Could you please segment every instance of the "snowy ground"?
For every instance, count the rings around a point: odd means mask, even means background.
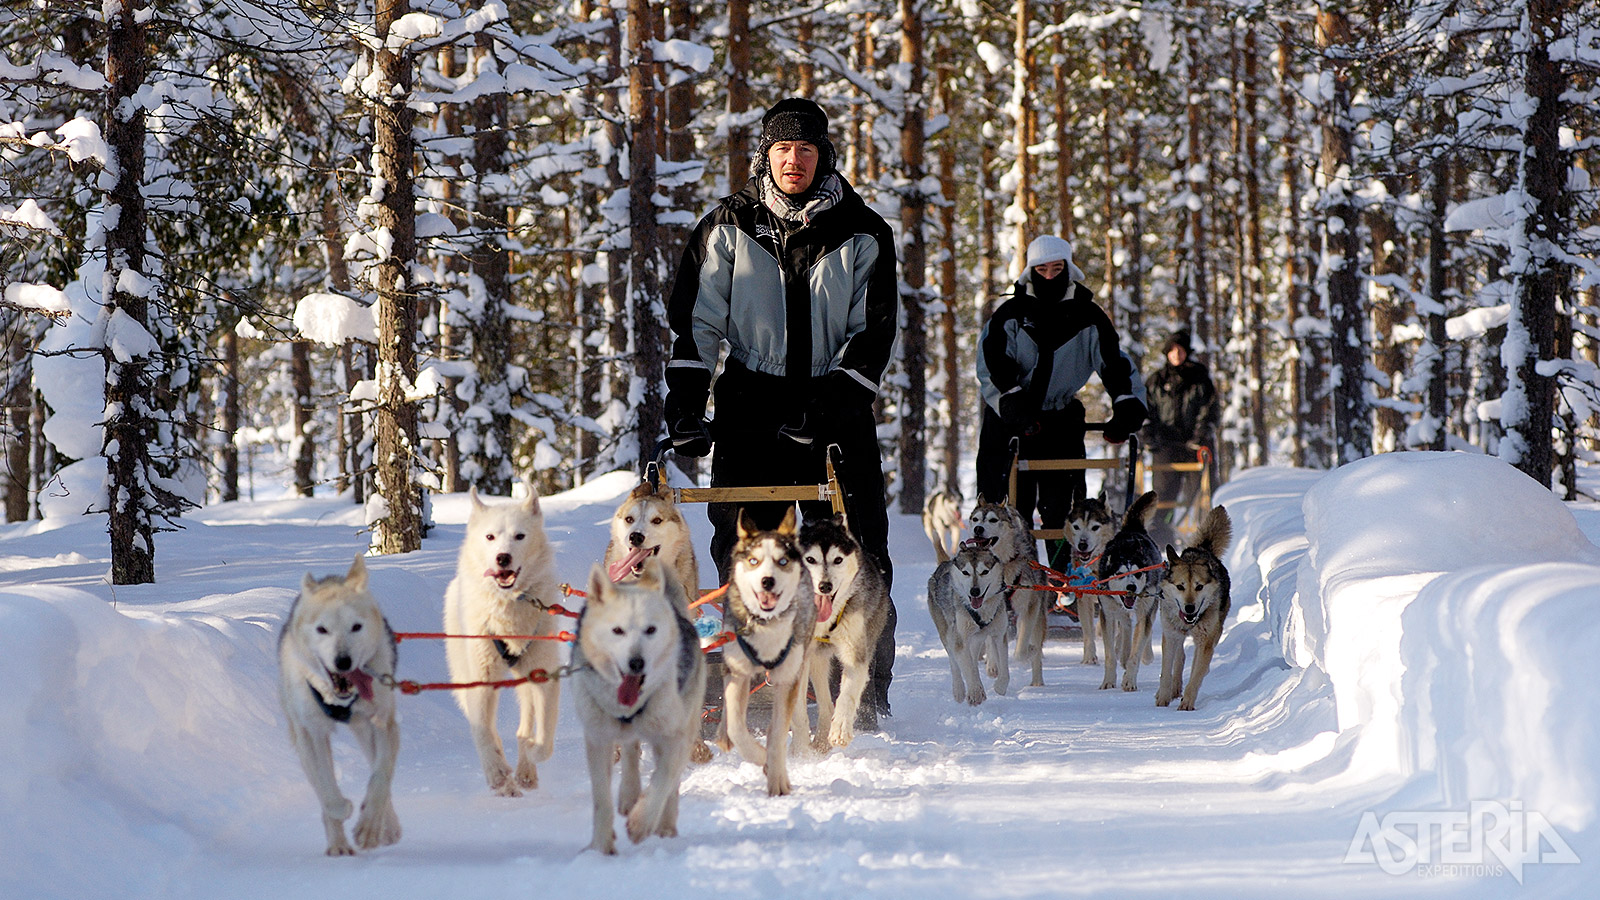
[[[759,770],[725,753],[687,777],[678,839],[621,845],[617,859],[582,852],[591,826],[579,726],[565,697],[555,757],[541,769],[541,788],[516,801],[494,797],[484,787],[461,713],[445,694],[401,697],[403,741],[395,791],[403,841],[355,858],[325,859],[315,800],[292,754],[275,696],[275,633],[303,573],[341,573],[362,544],[358,510],[334,499],[241,503],[208,508],[158,543],[158,586],[111,588],[101,521],[0,526],[0,898],[203,898],[520,896],[678,898],[732,891],[759,897],[1210,897],[1589,896],[1600,869],[1600,709],[1588,664],[1600,635],[1600,515],[1592,504],[1565,507],[1498,461],[1459,454],[1392,454],[1326,473],[1265,469],[1239,476],[1218,495],[1235,519],[1233,621],[1193,714],[1153,707],[1158,665],[1144,668],[1139,692],[1098,691],[1100,668],[1080,666],[1077,641],[1047,644],[1045,684],[971,708],[951,702],[946,661],[923,604],[933,554],[913,516],[892,522],[900,616],[893,719],[843,752],[793,762],[794,795],[769,799]],[[417,554],[369,560],[374,588],[397,630],[435,630],[467,507],[463,497],[444,496],[434,506],[441,526]],[[609,512],[634,479],[621,472],[544,502],[564,577],[578,583],[603,549]],[[443,652],[436,644],[402,644],[401,677],[444,681]],[[347,794],[358,797],[367,769],[350,741],[336,744]]]

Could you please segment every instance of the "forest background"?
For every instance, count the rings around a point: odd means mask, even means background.
[[[1397,448],[1468,449],[1501,456],[1569,500],[1600,443],[1596,111],[1600,109],[1600,5],[1572,0],[1406,0],[1362,3],[901,0],[894,2],[448,2],[444,0],[9,0],[0,11],[0,321],[5,340],[0,476],[6,520],[108,513],[114,584],[153,582],[157,536],[190,508],[251,491],[256,460],[285,460],[296,493],[336,491],[363,505],[377,553],[418,548],[432,490],[507,494],[523,476],[549,493],[650,457],[662,432],[665,297],[688,231],[710,204],[746,183],[762,111],[784,95],[812,96],[828,110],[844,176],[896,228],[903,327],[880,404],[880,438],[897,508],[914,513],[933,488],[960,489],[976,432],[973,345],[984,317],[1019,272],[1018,249],[1039,233],[1060,233],[1147,374],[1169,330],[1188,326],[1226,401],[1218,463],[1223,473],[1270,463],[1323,469]]]

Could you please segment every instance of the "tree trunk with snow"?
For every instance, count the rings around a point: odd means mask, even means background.
[[[942,431],[942,488],[953,495],[960,495],[961,428],[967,416],[961,401],[964,395],[961,386],[967,376],[961,362],[957,309],[963,304],[958,270],[957,211],[960,187],[956,179],[956,154],[954,124],[959,121],[962,105],[959,96],[952,86],[952,73],[948,67],[940,67],[938,88],[940,107],[949,120],[939,151],[940,187],[944,202],[939,210],[941,247],[940,258],[940,290],[943,307],[939,319],[943,389],[946,407]]]
[[[903,256],[901,272],[902,291],[901,297],[905,326],[901,334],[902,358],[906,383],[900,407],[900,512],[910,514],[921,512],[926,494],[926,393],[927,351],[925,329],[926,240],[925,225],[926,198],[922,187],[925,171],[925,132],[926,112],[924,92],[923,26],[920,0],[900,0],[901,37],[900,62],[906,82],[900,96],[903,103],[900,149],[902,174],[907,184],[901,199],[900,212]]]
[[[629,89],[632,125],[629,148],[629,252],[633,354],[633,375],[638,388],[636,419],[637,460],[647,460],[654,457],[654,445],[663,433],[664,410],[662,392],[666,338],[662,331],[666,318],[660,294],[660,268],[656,219],[657,97],[650,26],[651,14],[649,0],[629,0],[628,48],[630,60]]]
[[[108,8],[105,76],[109,86],[106,96],[104,134],[110,153],[109,168],[113,183],[106,203],[104,322],[136,342],[135,329],[150,333],[153,311],[148,290],[137,283],[145,282],[146,206],[143,187],[146,130],[145,109],[133,99],[145,88],[148,69],[144,0],[129,0],[119,6]],[[151,347],[135,347],[134,352],[117,352],[108,345],[103,351],[105,366],[106,412],[104,423],[104,453],[108,467],[109,527],[112,583],[120,586],[155,582],[152,510],[157,500],[151,493],[151,444],[157,440],[158,424],[154,417],[154,364]]]
[[[375,226],[389,236],[390,244],[373,267],[378,313],[375,492],[382,501],[381,508],[371,511],[372,547],[380,554],[399,554],[420,549],[424,527],[421,489],[415,474],[422,461],[418,444],[418,406],[409,393],[417,378],[417,296],[410,271],[416,256],[414,162],[416,148],[413,130],[415,112],[409,104],[414,65],[409,49],[387,46],[375,52],[376,85],[367,107],[372,120],[374,174],[384,187],[375,209]],[[408,0],[378,0],[374,29],[380,40],[387,38],[392,25],[409,11]]]
[[[291,367],[291,383],[294,399],[292,416],[294,472],[294,488],[297,496],[310,497],[314,494],[316,447],[314,420],[315,407],[311,360],[311,346],[309,341],[295,340],[290,343]]]
[[[1267,262],[1263,241],[1261,184],[1263,180],[1259,153],[1260,95],[1259,52],[1256,28],[1247,24],[1243,40],[1243,82],[1241,91],[1243,128],[1243,161],[1245,192],[1244,228],[1245,242],[1242,252],[1245,263],[1244,287],[1248,305],[1245,313],[1249,331],[1250,409],[1251,429],[1255,442],[1247,463],[1253,466],[1267,465],[1270,460],[1270,441],[1266,413],[1270,394],[1266,373],[1270,334],[1264,276]]]
[[[7,354],[7,367],[0,379],[6,386],[3,396],[7,432],[0,440],[4,444],[5,460],[5,488],[4,492],[5,522],[18,522],[28,520],[32,505],[30,495],[30,451],[33,438],[30,419],[33,403],[31,340],[22,339],[29,330],[14,323],[5,330],[14,337]]]
[[[1505,433],[1500,455],[1544,486],[1550,486],[1553,461],[1552,429],[1555,425],[1556,383],[1553,374],[1539,371],[1541,363],[1559,358],[1555,351],[1557,309],[1570,290],[1568,266],[1561,258],[1568,227],[1567,154],[1560,145],[1560,130],[1566,114],[1566,75],[1559,63],[1551,59],[1551,46],[1564,38],[1561,0],[1528,0],[1520,40],[1526,43],[1520,92],[1533,109],[1523,128],[1516,188],[1527,200],[1528,211],[1520,222],[1512,249],[1514,294],[1506,342],[1500,346],[1508,377],[1501,418]]]
[[[1348,64],[1343,52],[1353,44],[1348,16],[1340,10],[1323,7],[1318,10],[1316,37],[1323,64],[1331,69],[1331,88],[1323,98],[1321,174],[1323,195],[1320,207],[1324,217],[1325,261],[1333,375],[1333,415],[1337,466],[1371,455],[1373,449],[1371,411],[1367,398],[1366,373],[1370,357],[1360,273],[1359,221],[1351,193],[1352,137]]]

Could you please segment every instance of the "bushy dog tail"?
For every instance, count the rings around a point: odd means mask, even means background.
[[[1156,508],[1157,500],[1157,494],[1153,491],[1149,491],[1137,498],[1127,511],[1123,519],[1122,530],[1148,531],[1149,520]]]
[[[1193,546],[1206,552],[1219,560],[1230,544],[1232,536],[1231,520],[1224,506],[1216,506],[1209,511],[1199,529]]]

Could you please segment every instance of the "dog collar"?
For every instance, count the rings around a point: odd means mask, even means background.
[[[963,603],[963,608],[978,627],[982,628],[989,624],[980,617],[977,611],[967,604]]]
[[[335,704],[329,703],[316,687],[308,681],[307,686],[322,712],[336,722],[348,722],[351,718],[354,704],[357,698],[354,694],[347,704]]]
[[[618,722],[622,724],[630,724],[640,715],[644,712],[649,702],[648,696],[633,712],[625,716],[619,716],[615,717]]]

